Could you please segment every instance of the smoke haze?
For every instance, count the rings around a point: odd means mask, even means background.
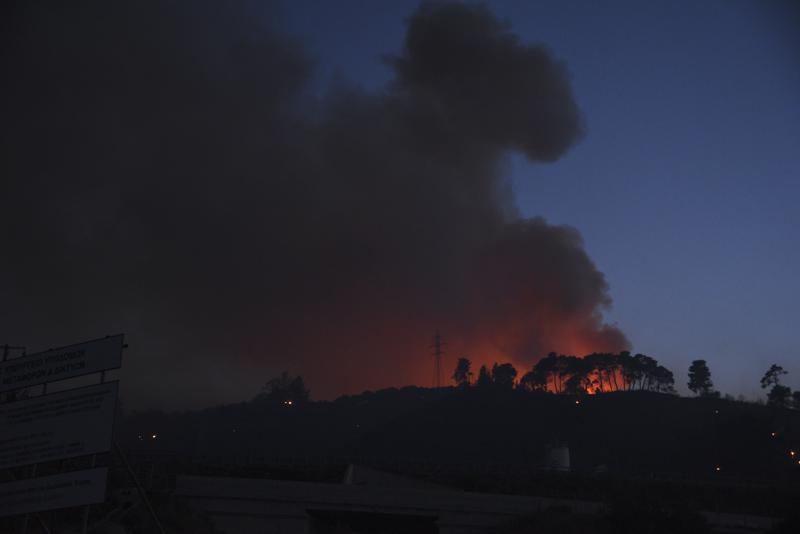
[[[526,369],[549,351],[580,354],[628,348],[624,333],[603,323],[602,312],[611,303],[605,278],[588,257],[576,230],[518,216],[505,171],[507,155],[518,150],[534,161],[555,161],[583,136],[582,118],[571,92],[567,70],[545,46],[525,44],[483,6],[423,3],[410,17],[402,54],[388,59],[396,76],[382,91],[369,92],[341,83],[319,97],[306,89],[314,65],[300,43],[282,34],[271,6],[255,11],[250,3],[133,1],[129,2],[24,2],[5,6],[0,54],[3,71],[1,143],[0,278],[0,340],[37,350],[124,331],[130,344],[124,360],[123,397],[130,406],[192,406],[249,398],[269,378],[284,368],[304,375],[316,398],[392,385],[432,383],[430,342],[437,328],[447,340],[446,372],[461,354],[479,364],[506,360]]]

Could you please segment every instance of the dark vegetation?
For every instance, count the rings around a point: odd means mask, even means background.
[[[480,368],[475,379],[469,360],[461,357],[452,373],[455,386],[443,388],[393,388],[325,401],[312,401],[302,378],[284,373],[272,379],[248,402],[183,413],[145,412],[120,416],[115,432],[143,485],[147,488],[160,517],[172,532],[214,532],[211,525],[167,492],[178,474],[266,478],[340,483],[348,463],[357,463],[467,491],[526,495],[605,502],[605,512],[588,516],[553,507],[495,529],[495,534],[530,532],[533,524],[540,533],[710,532],[704,513],[713,512],[743,513],[784,519],[773,532],[796,532],[796,503],[800,501],[800,412],[792,404],[792,395],[780,394],[785,371],[775,364],[760,381],[768,393],[768,404],[732,400],[715,392],[707,363],[697,359],[689,369],[688,386],[697,396],[681,398],[660,382],[657,361],[640,355],[595,355],[584,359],[551,355],[522,375],[509,363]],[[103,525],[122,524],[141,533],[153,527],[130,486],[130,479],[114,455],[100,455],[98,462],[111,468],[111,502],[90,509],[94,532],[104,532]],[[550,448],[568,445],[572,467],[568,473],[543,468]],[[64,526],[80,524],[81,513],[66,512],[48,519]],[[40,464],[41,475],[64,466]],[[16,528],[13,518],[0,524]],[[130,507],[119,502],[132,497]]]
[[[699,384],[696,399],[665,393],[656,362],[631,356],[629,362],[645,363],[638,372],[623,368],[577,380],[566,373],[558,377],[553,369],[573,370],[574,359],[556,356],[516,380],[517,372],[509,363],[481,369],[474,384],[468,359],[459,360],[453,376],[457,386],[433,389],[410,386],[341,397],[333,401],[312,401],[301,378],[284,374],[270,382],[252,401],[183,413],[146,412],[129,414],[118,426],[119,437],[134,458],[167,458],[173,472],[338,482],[348,462],[360,463],[469,490],[613,501],[621,495],[633,494],[663,501],[673,499],[698,509],[725,510],[784,517],[800,496],[800,411],[781,403],[761,404],[724,398],[713,390],[706,364],[693,362],[690,383]],[[543,461],[553,444],[566,444],[570,450],[571,473],[543,471]],[[781,373],[768,373],[765,387],[778,387]],[[591,386],[596,379],[596,395],[572,387],[575,383]],[[535,379],[533,388],[524,378],[538,372],[546,379]],[[585,363],[579,369],[589,369],[585,376],[598,373]]]
[[[688,388],[697,395],[708,397],[711,396],[719,396],[718,392],[714,391],[710,371],[705,360],[694,360],[689,369],[689,377]]]
[[[703,515],[689,507],[684,501],[666,501],[631,495],[627,500],[612,502],[607,513],[599,514],[577,513],[566,507],[552,507],[535,514],[519,518],[491,531],[492,534],[525,534],[533,532],[540,534],[638,534],[642,533],[659,534],[699,534],[712,532]]]

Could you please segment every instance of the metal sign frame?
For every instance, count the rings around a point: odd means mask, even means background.
[[[84,505],[83,532],[87,532],[90,504],[105,501],[108,467],[96,468],[97,453],[109,452],[111,448],[119,382],[105,383],[105,371],[121,367],[125,335],[119,334],[7,360],[8,348],[6,344],[0,364],[0,392],[10,392],[35,386],[42,385],[41,395],[24,400],[2,403],[6,415],[5,420],[9,427],[17,426],[23,430],[11,438],[11,446],[4,450],[11,458],[15,453],[13,440],[17,438],[21,447],[36,445],[37,425],[41,426],[38,438],[53,437],[44,457],[35,457],[40,452],[33,447],[28,478],[0,484],[0,515],[25,515],[23,532],[27,532],[29,515],[40,511]],[[83,424],[83,428],[92,423],[106,426],[106,432],[99,430],[88,447],[75,446],[65,438],[74,433],[64,428],[48,428],[47,420],[70,416]],[[91,468],[42,477],[36,477],[38,462],[69,458],[91,455]],[[101,383],[47,394],[48,383],[99,373]],[[98,402],[92,399],[92,387],[101,394],[100,390],[109,387],[114,391],[105,391],[111,399],[99,399],[98,410],[85,410],[87,403]],[[51,401],[69,397],[76,401],[62,411],[59,406],[48,406]],[[3,469],[27,464],[9,459]],[[34,406],[34,410],[25,414],[26,405]],[[65,451],[52,453],[60,448],[59,442],[64,445]],[[81,390],[88,391],[89,395],[81,395]],[[30,424],[38,416],[39,422]],[[38,497],[27,496],[38,492]],[[99,423],[93,419],[104,419]],[[14,422],[15,414],[19,420]]]
[[[0,392],[11,391],[104,371],[121,367],[124,334],[116,335],[27,355],[18,358],[3,360],[0,364]]]

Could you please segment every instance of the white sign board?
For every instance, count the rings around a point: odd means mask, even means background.
[[[123,344],[123,335],[121,334],[92,341],[46,351],[0,362],[0,392],[23,388],[38,384],[60,380],[120,367]]]
[[[113,420],[118,391],[118,381],[65,391],[0,405],[0,469],[110,451],[111,445]]]
[[[23,514],[45,510],[72,507],[103,502],[105,497],[107,474],[108,468],[95,468],[90,469],[5,483],[0,486],[0,517]]]

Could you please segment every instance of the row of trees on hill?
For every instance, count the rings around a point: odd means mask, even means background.
[[[479,370],[474,386],[480,388],[519,389],[527,391],[545,391],[572,394],[639,390],[674,393],[674,374],[660,364],[653,358],[643,354],[631,355],[628,351],[617,354],[605,353],[594,353],[582,358],[551,353],[537,363],[517,381],[518,371],[511,363],[494,364],[491,369],[484,365]],[[299,404],[309,401],[310,395],[301,376],[293,376],[284,371],[281,375],[268,381],[254,400],[289,405]],[[790,388],[781,384],[781,378],[788,373],[781,366],[773,364],[761,379],[761,387],[768,390],[768,404],[778,407],[793,407],[800,410],[800,391],[792,392]],[[710,370],[705,360],[694,360],[688,369],[688,388],[699,397],[719,398],[720,393],[714,389]],[[472,362],[463,357],[458,360],[452,378],[459,387],[470,387],[473,383]]]
[[[769,389],[767,396],[767,403],[772,406],[781,407],[793,407],[800,410],[800,391],[792,392],[790,388],[781,384],[781,377],[789,373],[777,364],[772,364],[760,381],[762,389]],[[689,369],[689,389],[697,395],[703,397],[720,397],[719,392],[714,390],[711,373],[705,360],[694,360]]]
[[[593,353],[582,358],[574,356],[550,354],[538,362],[516,382],[517,370],[509,363],[495,364],[490,371],[485,365],[480,368],[475,387],[494,387],[510,389],[515,387],[528,391],[546,391],[569,394],[639,390],[666,392],[674,392],[674,378],[673,373],[661,365],[653,358],[643,354],[632,355],[626,351],[618,354],[606,353]],[[472,380],[471,361],[465,357],[458,360],[452,379],[461,387],[471,386]]]
[[[674,374],[660,364],[653,358],[643,354],[631,355],[628,351],[617,354],[605,353],[594,353],[582,358],[551,353],[540,361],[517,381],[518,372],[511,363],[494,364],[491,370],[483,364],[474,385],[480,388],[520,389],[528,391],[545,391],[572,394],[639,390],[674,393]],[[761,387],[768,390],[768,405],[800,409],[800,391],[792,392],[790,388],[781,384],[781,377],[789,373],[780,366],[773,363],[761,380]],[[688,388],[698,396],[718,398],[721,394],[714,389],[710,370],[705,360],[695,360],[690,364]],[[458,387],[470,387],[473,382],[472,364],[469,359],[463,357],[458,360],[452,378]]]

